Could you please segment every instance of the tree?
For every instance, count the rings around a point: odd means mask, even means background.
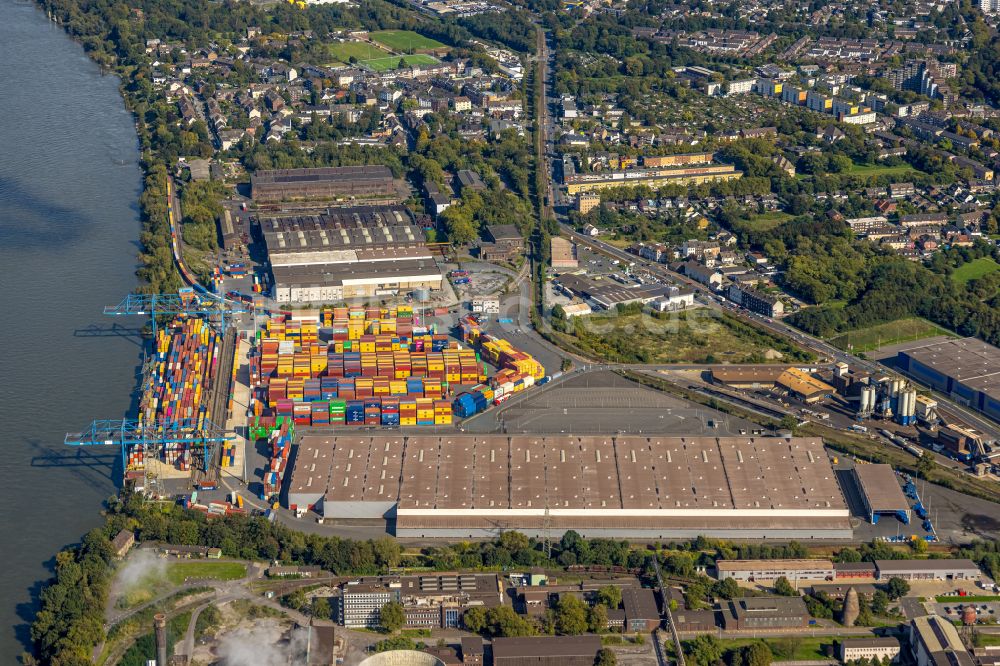
[[[773,660],[773,656],[771,651],[767,644],[762,641],[757,641],[743,648],[743,662],[744,666],[769,666]]]
[[[318,619],[329,620],[332,616],[332,610],[328,599],[324,597],[317,597],[313,599],[312,610],[312,615]]]
[[[713,666],[722,658],[723,650],[720,642],[713,634],[703,634],[698,636],[694,639],[685,643],[685,650],[692,662],[700,666]]]
[[[380,623],[382,628],[389,633],[394,633],[403,627],[405,623],[405,613],[402,605],[397,602],[388,602],[381,607],[380,614]]]
[[[897,600],[907,595],[910,590],[910,585],[904,579],[897,577],[891,577],[886,585],[886,592],[891,600]]]
[[[587,616],[588,628],[591,633],[599,633],[604,632],[607,628],[608,619],[607,608],[602,604],[597,604],[589,609]]]
[[[610,649],[605,647],[600,649],[595,660],[595,666],[617,666],[617,659],[615,653]]]
[[[933,457],[929,454],[926,453],[917,459],[915,467],[918,474],[924,479],[928,479],[930,473],[934,468],[936,466]]]
[[[618,609],[622,602],[622,593],[619,587],[612,585],[607,585],[601,587],[597,592],[596,598],[598,604],[602,604],[610,609]]]
[[[588,619],[587,608],[583,601],[572,595],[568,594],[561,597],[556,607],[555,626],[557,633],[564,635],[577,635],[586,633],[588,626]]]
[[[889,599],[888,595],[883,590],[876,590],[872,596],[871,607],[872,612],[876,615],[883,616],[888,613]]]
[[[798,591],[792,586],[787,578],[782,576],[775,580],[774,589],[775,593],[781,596],[798,596]]]
[[[385,536],[373,541],[373,548],[378,564],[383,567],[397,567],[400,561],[402,550],[400,544],[393,537]]]
[[[713,592],[715,595],[724,599],[732,599],[741,595],[741,592],[738,584],[733,578],[728,578],[717,582],[713,587]]]

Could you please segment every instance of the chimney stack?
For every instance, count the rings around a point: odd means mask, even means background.
[[[157,666],[167,666],[167,645],[166,622],[166,615],[162,613],[153,616],[156,652],[156,662]]]

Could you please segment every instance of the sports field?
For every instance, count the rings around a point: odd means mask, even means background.
[[[966,284],[971,280],[981,278],[1000,269],[1000,265],[996,261],[989,257],[981,257],[958,267],[951,275],[952,280],[962,285]]]
[[[361,61],[361,64],[370,68],[376,71],[385,71],[397,68],[401,59],[404,61],[407,66],[436,64],[438,60],[432,56],[420,54],[415,55],[391,56]]]
[[[352,57],[359,61],[378,59],[388,55],[388,51],[368,43],[357,41],[349,41],[345,42],[336,42],[328,45],[328,50],[332,58],[342,63],[348,63]]]
[[[432,50],[446,47],[442,43],[413,31],[395,30],[385,30],[370,33],[371,40],[384,45],[393,51],[403,53],[413,53],[425,50]]]

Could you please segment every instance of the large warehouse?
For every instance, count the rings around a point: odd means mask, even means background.
[[[898,352],[897,365],[917,380],[942,393],[947,394],[957,401],[970,406],[995,419],[1000,419],[1000,349],[974,337],[945,341]]]
[[[320,214],[306,214],[263,216],[258,221],[266,244],[275,285],[274,298],[280,303],[305,303],[341,301],[349,298],[394,295],[421,287],[440,289],[442,282],[441,270],[426,245],[423,231],[415,224],[411,214],[405,207],[393,205],[331,208]]]
[[[908,524],[910,520],[910,505],[900,486],[895,474],[890,465],[882,464],[859,464],[853,470],[855,479],[870,522],[877,523],[880,515],[893,515],[897,517],[903,522]]]
[[[270,203],[283,201],[380,198],[397,199],[400,194],[399,185],[388,167],[381,165],[355,166],[258,171],[251,176],[252,197],[256,203]]]
[[[505,529],[516,529],[530,535],[557,534],[570,529],[589,536],[660,538],[694,538],[700,534],[720,538],[851,539],[849,512],[819,438],[801,438],[484,435],[486,436],[306,436],[300,440],[286,498],[289,507],[299,511],[312,509],[332,519],[385,519],[398,537],[488,538]]]

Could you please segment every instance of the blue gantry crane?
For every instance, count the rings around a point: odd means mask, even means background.
[[[195,291],[192,287],[180,288],[176,294],[128,294],[122,302],[115,306],[105,306],[104,314],[110,316],[119,316],[138,315],[151,317],[154,337],[157,329],[156,316],[173,314],[196,315],[209,317],[218,316],[221,321],[221,329],[224,334],[227,324],[227,319],[233,315],[251,312],[247,305],[211,294],[204,290]]]
[[[143,473],[148,472],[148,462],[154,458],[163,446],[174,443],[182,443],[201,446],[203,454],[203,472],[208,473],[218,445],[232,437],[232,433],[206,419],[182,419],[145,424],[135,419],[119,419],[115,420],[96,420],[80,433],[67,433],[63,443],[74,446],[120,446],[123,470],[127,469],[128,455],[136,446],[143,449]]]

